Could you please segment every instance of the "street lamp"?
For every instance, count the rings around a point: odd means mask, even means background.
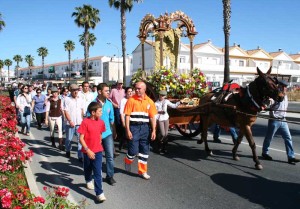
[[[120,71],[119,62],[120,64],[119,60],[120,54],[119,47],[116,45],[111,43],[107,43],[107,45],[110,45],[116,48],[118,52],[118,79],[120,79]]]

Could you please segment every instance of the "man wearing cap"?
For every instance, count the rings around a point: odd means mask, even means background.
[[[111,100],[114,108],[114,111],[115,125],[117,133],[117,137],[121,140],[122,134],[122,124],[120,114],[120,107],[121,101],[125,96],[125,91],[123,88],[123,80],[121,79],[120,78],[117,82],[117,86],[111,90],[110,97]],[[115,154],[117,154],[116,152]]]
[[[131,169],[131,165],[133,162],[136,155],[138,155],[138,174],[143,178],[147,180],[150,179],[150,175],[148,175],[147,170],[147,162],[149,155],[149,139],[155,140],[156,136],[156,123],[155,116],[157,112],[154,102],[146,95],[146,84],[143,82],[137,82],[135,86],[135,95],[128,99],[124,111],[125,117],[126,135],[129,140],[128,145],[128,151],[126,156],[124,160],[125,162],[125,170],[129,172]]]
[[[167,153],[168,134],[169,126],[169,116],[167,111],[167,107],[176,108],[180,105],[180,101],[175,104],[166,99],[167,94],[167,90],[162,90],[160,91],[159,92],[159,98],[155,103],[156,108],[158,112],[157,117],[157,121],[160,133],[160,135],[156,140],[155,146],[153,147],[154,151],[160,153],[160,152],[165,153]]]
[[[81,150],[82,147],[79,141],[79,134],[77,131],[83,119],[84,111],[83,113],[84,105],[82,98],[78,96],[78,92],[79,88],[77,84],[72,84],[70,85],[70,89],[71,93],[70,96],[65,98],[64,105],[64,111],[67,122],[66,127],[66,139],[65,143],[66,155],[67,158],[70,158],[71,144],[72,139],[74,135],[77,137],[78,146],[78,150],[77,155],[78,155],[78,159],[81,163],[83,161],[82,158],[83,156]]]
[[[269,154],[269,148],[271,141],[278,130],[284,140],[289,164],[294,164],[300,161],[299,159],[295,158],[295,156],[292,143],[292,139],[288,125],[285,116],[286,118],[286,113],[288,105],[288,99],[286,94],[287,90],[288,83],[284,80],[280,80],[279,82],[278,80],[278,86],[281,91],[285,94],[284,99],[282,102],[274,102],[272,99],[270,108],[271,110],[269,114],[270,115],[270,119],[268,121],[268,125],[266,135],[263,144],[262,153],[262,157],[267,160],[271,160],[273,159]]]

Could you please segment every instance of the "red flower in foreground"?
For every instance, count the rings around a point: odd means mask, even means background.
[[[4,196],[3,195],[1,199],[2,207],[5,208],[11,208],[12,201],[11,197],[12,199],[12,194],[11,192],[7,192]]]
[[[69,189],[65,187],[55,187],[55,194],[58,196],[63,197],[67,197],[69,194]]]
[[[44,204],[45,203],[45,199],[43,197],[37,196],[39,197],[36,197],[32,200],[36,203],[39,203]]]

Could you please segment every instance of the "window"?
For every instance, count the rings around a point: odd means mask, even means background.
[[[185,63],[185,57],[183,56],[179,58],[181,59],[180,60],[179,59],[180,63]]]
[[[239,60],[239,66],[242,67],[244,66],[244,61],[243,60]]]
[[[202,64],[202,57],[198,57],[198,63],[201,64]]]

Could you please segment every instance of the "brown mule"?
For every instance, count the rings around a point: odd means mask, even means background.
[[[200,101],[201,110],[200,114],[201,126],[201,138],[198,142],[199,144],[203,142],[205,143],[205,149],[208,155],[212,155],[212,153],[208,146],[207,137],[207,133],[208,127],[214,123],[216,123],[222,126],[233,127],[238,127],[240,131],[239,132],[238,139],[234,146],[232,151],[233,159],[238,160],[237,151],[238,147],[242,140],[243,136],[245,136],[252,151],[253,159],[254,160],[256,169],[261,170],[263,168],[256,154],[256,147],[252,133],[251,127],[255,122],[257,118],[257,113],[261,111],[264,107],[266,102],[271,98],[277,101],[282,101],[284,96],[278,89],[277,84],[278,84],[277,79],[270,76],[271,70],[271,66],[266,74],[263,73],[257,68],[258,77],[246,87],[240,89],[239,93],[234,94],[225,101],[220,104],[213,103],[211,99],[214,95],[214,93],[209,93],[203,96]]]

